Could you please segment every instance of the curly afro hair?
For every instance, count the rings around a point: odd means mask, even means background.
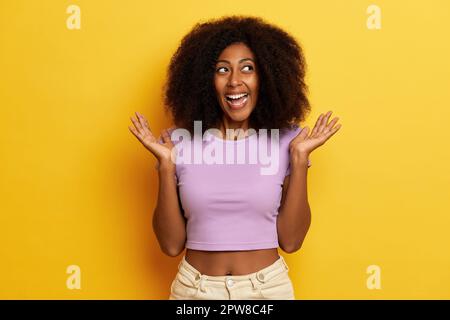
[[[202,129],[217,128],[223,116],[223,112],[217,100],[214,85],[214,77],[216,62],[222,51],[231,44],[240,42],[246,44],[254,54],[260,81],[259,94],[256,106],[249,118],[249,127],[258,130],[263,128],[270,129],[277,129],[290,128],[299,122],[304,120],[306,115],[310,110],[310,105],[306,94],[308,90],[304,80],[306,64],[301,47],[293,37],[278,27],[268,23],[258,17],[232,15],[196,24],[188,34],[183,37],[180,45],[172,57],[167,70],[167,80],[164,86],[164,102],[166,110],[171,112],[176,127],[186,128],[193,134],[194,120],[202,121]]]

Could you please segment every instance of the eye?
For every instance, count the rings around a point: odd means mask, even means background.
[[[249,65],[247,65],[242,68],[242,69],[246,68],[250,68],[250,70],[254,70],[253,66]],[[223,69],[228,69],[225,67],[219,67],[219,68],[215,70],[220,73],[221,73],[220,70]]]

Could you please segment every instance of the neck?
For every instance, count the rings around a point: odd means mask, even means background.
[[[219,128],[222,133],[222,136],[226,139],[237,140],[239,136],[241,139],[241,135],[243,137],[247,136],[247,131],[249,127],[249,122],[247,118],[243,121],[239,122],[231,121],[225,117],[224,116],[220,124],[220,128]],[[234,130],[234,135],[230,137],[227,136],[227,132],[225,130],[230,129]],[[240,129],[242,130],[237,130]]]

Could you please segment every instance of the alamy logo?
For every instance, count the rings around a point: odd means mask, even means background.
[[[176,144],[172,150],[171,157],[172,161],[177,164],[261,164],[260,171],[261,175],[276,175],[279,169],[279,129],[271,129],[270,134],[270,142],[268,136],[267,129],[259,129],[258,139],[247,139],[242,143],[237,144],[236,149],[232,148],[225,148],[225,156],[222,144],[212,143],[203,147],[203,143],[211,141],[215,136],[221,138],[222,135],[220,130],[214,128],[206,130],[205,134],[202,136],[202,121],[194,121],[194,136],[193,140],[188,130],[181,128],[174,129],[171,134],[171,138]],[[226,133],[227,137],[234,136],[243,136],[241,129],[227,129]],[[248,129],[248,136],[256,135],[256,131],[253,129]],[[245,151],[248,146],[248,153]]]
[[[366,11],[368,15],[369,13],[370,15],[367,19],[366,25],[369,30],[380,29],[381,29],[381,10],[379,6],[373,4],[369,6],[368,7]]]
[[[80,29],[81,27],[81,11],[79,6],[75,5],[69,5],[66,10],[66,13],[71,15],[67,18],[66,23],[66,25],[69,30]]]
[[[69,265],[67,268],[66,273],[71,275],[66,279],[66,284],[67,288],[71,290],[76,289],[81,289],[81,270],[79,266],[77,265]]]
[[[366,285],[369,290],[377,289],[381,289],[381,268],[377,265],[371,265],[367,267],[367,273],[371,275],[366,279]]]

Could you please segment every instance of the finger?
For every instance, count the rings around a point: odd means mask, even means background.
[[[148,127],[148,123],[146,119],[143,115],[138,112],[135,112],[136,115],[139,120],[140,123],[143,128]],[[150,129],[149,127],[148,129]]]
[[[319,118],[318,118],[314,127],[311,133],[311,137],[315,137],[316,133],[317,133],[318,129],[319,126],[323,116],[323,114],[320,114]]]
[[[332,111],[328,111],[322,120],[321,127],[323,126],[324,127],[327,125],[330,115],[331,117]]]
[[[308,135],[309,131],[309,127],[307,126],[305,127],[301,130],[301,131],[299,135],[300,136],[302,141],[305,140]]]
[[[140,141],[142,142],[142,137],[138,131],[133,127],[132,126],[128,126],[129,129],[139,140]]]
[[[330,131],[339,119],[339,117],[335,117],[325,128],[323,132],[326,133]]]
[[[307,127],[303,127],[299,133],[297,135],[292,141],[295,143],[302,141],[304,141],[308,135],[309,131],[309,127],[305,126]]]
[[[152,132],[147,120],[143,115],[141,115],[144,120],[145,125],[148,129],[151,133]]]
[[[322,134],[323,131],[325,127],[332,112],[330,111],[328,111],[326,115],[323,117],[320,125],[318,129],[318,133],[319,135]]]
[[[165,129],[162,131],[162,135],[164,143],[168,143],[171,144],[171,139],[167,129]]]
[[[145,124],[145,122],[142,116],[142,115],[137,112],[135,112],[135,114],[139,122],[139,123],[144,130]]]
[[[329,131],[326,135],[326,138],[327,140],[332,136],[341,128],[341,124],[339,124]]]
[[[143,132],[142,126],[140,125],[139,121],[135,119],[132,117],[130,117],[130,118],[133,123],[133,124],[135,127],[139,132],[140,133],[142,134]]]
[[[136,113],[136,114],[138,118],[144,133],[150,136],[151,137],[153,137],[153,134],[150,129],[148,125],[148,123],[145,117],[141,114],[137,112]]]

